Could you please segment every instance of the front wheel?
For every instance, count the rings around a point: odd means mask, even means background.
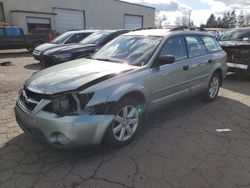
[[[118,148],[122,147],[126,145],[132,141],[136,136],[143,122],[143,116],[140,110],[140,105],[136,100],[128,98],[125,98],[118,102],[115,106],[111,111],[112,114],[114,114],[114,119],[107,130],[105,136],[104,135],[104,140],[105,144],[111,147]]]
[[[214,100],[217,96],[219,91],[221,79],[220,81],[220,75],[218,73],[214,73],[211,78],[209,83],[208,87],[204,96],[204,101],[206,102],[210,102]]]

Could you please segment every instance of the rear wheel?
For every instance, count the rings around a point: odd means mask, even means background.
[[[219,74],[217,72],[213,74],[211,78],[206,92],[204,96],[204,101],[206,102],[210,102],[214,100],[217,96],[219,91],[221,79]]]
[[[126,145],[132,141],[136,136],[143,122],[143,116],[141,112],[140,111],[140,105],[136,100],[128,98],[124,98],[116,104],[111,113],[115,116],[113,121],[107,130],[105,135],[104,137],[104,141],[108,146],[117,148],[122,147]]]

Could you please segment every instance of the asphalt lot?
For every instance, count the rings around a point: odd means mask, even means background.
[[[0,66],[0,188],[7,188],[17,187],[26,188],[30,187],[39,188],[47,187],[56,188],[68,187],[72,188],[89,187],[97,188],[102,187],[109,188],[113,187],[172,188],[213,188],[250,187],[250,78],[232,74],[227,77],[216,101],[205,105],[198,96],[177,102],[151,115],[139,137],[128,146],[118,150],[111,150],[104,147],[86,148],[75,150],[59,150],[36,143],[23,133],[15,121],[13,109],[17,94],[25,79],[34,72],[40,69],[39,65],[28,53],[18,51],[14,54],[0,53],[0,62],[11,61],[13,66]],[[215,129],[230,128],[232,132],[218,133]]]

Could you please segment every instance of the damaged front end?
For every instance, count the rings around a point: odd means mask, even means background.
[[[113,120],[113,115],[109,115],[107,112],[107,107],[112,103],[103,103],[89,106],[88,104],[94,95],[94,93],[89,93],[81,94],[77,91],[63,92],[59,94],[49,95],[36,93],[26,88],[23,88],[20,93],[15,110],[17,122],[24,131],[31,136],[39,140],[53,145],[53,146],[62,148],[83,145],[100,144],[107,128]]]

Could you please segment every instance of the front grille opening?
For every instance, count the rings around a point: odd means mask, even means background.
[[[27,89],[23,89],[20,96],[20,102],[22,107],[31,112],[32,112],[43,98],[43,95],[41,94],[36,93],[31,91]]]

